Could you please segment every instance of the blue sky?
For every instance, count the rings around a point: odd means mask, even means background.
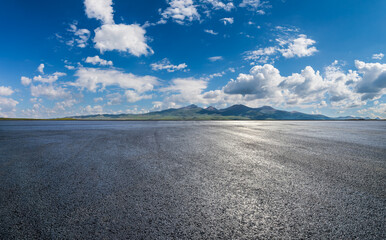
[[[384,54],[386,54],[386,1],[332,0],[315,1],[301,0],[140,0],[90,0],[42,1],[13,0],[3,1],[0,10],[0,27],[2,34],[0,41],[0,117],[54,117],[106,113],[140,113],[193,104],[222,108],[236,104],[244,104],[251,107],[268,105],[281,109],[324,114],[331,116],[344,116],[348,115],[386,118],[386,66]]]

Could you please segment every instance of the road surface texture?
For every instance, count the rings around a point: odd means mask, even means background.
[[[99,122],[1,121],[0,126],[0,239],[309,239],[386,239],[386,122],[225,121],[221,122]]]

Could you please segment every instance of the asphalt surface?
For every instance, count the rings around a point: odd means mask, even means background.
[[[386,239],[386,122],[311,122],[269,121],[194,122],[10,122],[2,121],[0,127],[0,239],[279,239]]]

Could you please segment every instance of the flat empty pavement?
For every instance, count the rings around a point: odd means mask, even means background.
[[[248,239],[305,239],[386,239],[386,122],[225,121],[221,122],[107,122],[1,121],[0,129],[0,239]]]

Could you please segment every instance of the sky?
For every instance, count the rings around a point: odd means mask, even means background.
[[[0,9],[0,27],[2,34],[0,41],[0,117],[53,118],[79,115],[100,114],[143,113],[193,104],[203,107],[223,108],[236,104],[243,104],[250,107],[271,106],[279,109],[331,116],[353,116],[386,118],[386,8],[386,0],[367,1],[363,0],[168,0],[34,0],[4,0]]]

